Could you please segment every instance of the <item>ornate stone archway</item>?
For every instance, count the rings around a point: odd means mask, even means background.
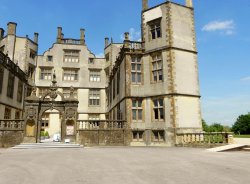
[[[36,88],[34,87],[31,95],[25,99],[25,134],[26,140],[30,138],[30,140],[35,140],[35,142],[40,142],[41,121],[43,113],[48,110],[52,110],[54,109],[58,110],[61,116],[61,140],[63,141],[67,138],[71,139],[71,141],[76,141],[76,123],[78,115],[77,112],[78,104],[78,100],[74,98],[74,89],[75,88],[71,87],[70,92],[70,98],[65,99],[63,94],[60,92],[58,90],[55,74],[53,76],[52,84],[48,91],[47,91],[45,95],[40,98],[36,96]],[[33,122],[32,127],[35,131],[32,135],[31,132],[30,122]],[[58,96],[62,97],[60,101],[55,101]],[[66,122],[72,122],[68,128]],[[67,130],[72,132],[67,134]],[[50,97],[48,98],[45,97]],[[31,142],[33,141],[28,141]]]

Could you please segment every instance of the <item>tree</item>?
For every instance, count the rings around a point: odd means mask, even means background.
[[[203,131],[208,132],[208,129],[209,127],[203,118],[202,120],[202,125]]]
[[[209,131],[207,132],[223,132],[224,127],[220,124],[219,123],[215,123],[209,126]]]
[[[232,127],[232,131],[237,134],[250,134],[250,111],[248,114],[242,115],[239,116],[236,121]]]

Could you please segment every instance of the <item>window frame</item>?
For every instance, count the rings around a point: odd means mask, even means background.
[[[132,56],[131,59],[131,83],[136,85],[137,83],[138,85],[142,84],[142,74],[143,76],[142,68],[143,64],[142,66],[142,57],[136,56]],[[138,66],[140,66],[140,70],[138,70]],[[140,76],[140,81],[138,80],[139,78],[138,76]],[[134,78],[134,82],[133,80],[133,76],[135,76]]]
[[[7,93],[7,97],[8,97],[13,99],[14,93],[15,82],[15,78],[14,73],[13,75],[10,71],[8,77]]]
[[[101,70],[99,69],[89,69],[89,81],[92,82],[101,82]]]
[[[49,67],[40,67],[40,80],[44,80],[47,81],[52,80],[53,70],[53,68]]]
[[[89,89],[89,97],[88,99],[89,103],[88,103],[90,107],[100,106],[101,102],[101,90],[99,89]]]
[[[141,98],[135,98],[133,99],[132,100],[131,110],[132,118],[131,116],[132,122],[142,122],[143,120],[143,99]],[[139,118],[140,116],[139,117],[139,112],[141,112],[141,118]],[[134,107],[134,103],[135,101],[135,105]],[[139,104],[140,101],[140,106]],[[135,111],[135,115],[134,113]]]
[[[164,110],[165,112],[164,103],[164,98],[154,98],[153,100],[152,98],[153,106],[153,117],[154,121],[164,121],[165,119],[165,114]],[[161,106],[160,100],[162,101],[162,105]],[[156,112],[158,117],[157,119],[156,117]],[[164,118],[161,118],[161,114],[162,116]],[[156,105],[157,102],[157,107]]]
[[[151,81],[154,83],[159,83],[164,81],[163,72],[163,64],[162,53],[155,53],[151,55]]]
[[[61,80],[65,81],[70,82],[75,82],[79,80],[79,69],[73,68],[64,68],[63,70],[63,74],[62,78],[64,78]],[[74,80],[67,80],[69,79],[65,80],[66,75],[65,77],[65,74],[69,75],[66,77],[71,79],[73,75]]]
[[[11,119],[11,117],[12,109],[9,107],[5,106],[4,117],[4,119]]]
[[[149,41],[155,40],[161,38],[162,36],[162,32],[161,19],[163,18],[160,18],[153,20],[147,23],[148,24],[149,34]]]
[[[23,83],[20,79],[18,82],[17,95],[17,100],[20,104],[22,102],[23,96]]]
[[[80,50],[68,49],[64,49],[64,53],[63,60],[64,63],[79,63],[80,57]],[[76,62],[75,60],[76,58]]]

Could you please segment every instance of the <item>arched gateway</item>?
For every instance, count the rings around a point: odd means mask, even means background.
[[[61,141],[64,141],[65,139],[69,139],[72,141],[76,141],[76,124],[77,116],[78,100],[74,98],[74,89],[75,88],[71,87],[70,94],[69,98],[65,99],[63,93],[59,92],[56,83],[56,77],[54,73],[53,77],[52,84],[50,88],[43,97],[39,98],[36,95],[36,90],[34,87],[31,95],[25,99],[25,140],[29,142],[40,142],[42,123],[42,117],[45,112],[49,110],[53,110],[53,109],[58,111],[60,115],[60,122],[61,120],[60,127]]]

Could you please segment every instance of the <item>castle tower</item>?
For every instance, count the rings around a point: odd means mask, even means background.
[[[165,123],[162,127],[165,131],[165,139],[167,143],[175,144],[175,136],[179,133],[188,132],[198,132],[202,130],[201,125],[200,98],[198,74],[198,67],[196,43],[196,38],[194,26],[194,16],[192,0],[186,0],[186,6],[184,6],[168,1],[158,6],[148,9],[143,8],[142,15],[142,37],[145,44],[145,54],[143,58],[144,71],[150,71],[148,78],[144,72],[144,80],[145,92],[150,98],[146,99],[149,105],[153,99],[159,99],[159,95],[163,100],[163,104],[164,110],[163,115]],[[155,122],[156,123],[160,122],[154,117],[159,115],[156,114],[148,109],[148,117],[144,117],[150,121],[144,123],[149,127]],[[143,5],[147,1],[142,1]]]

